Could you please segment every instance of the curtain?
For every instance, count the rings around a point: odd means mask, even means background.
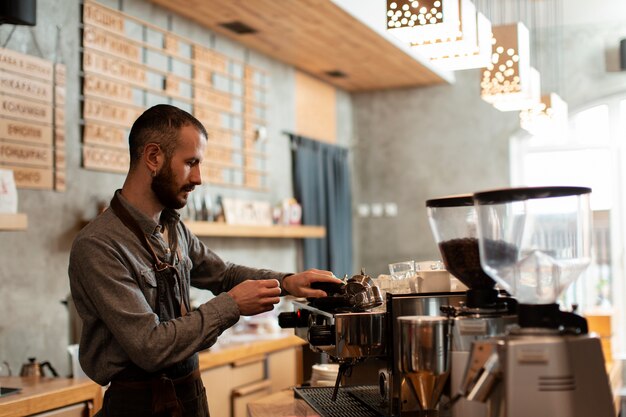
[[[352,268],[352,219],[350,173],[348,163],[348,150],[341,147],[316,141],[289,133],[292,146],[292,172],[295,197],[302,206],[303,224],[326,226],[326,237],[322,239],[303,239],[303,265],[305,269],[313,268],[330,270],[340,277],[346,274],[351,277],[354,272]]]

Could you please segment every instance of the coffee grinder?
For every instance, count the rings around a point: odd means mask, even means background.
[[[516,324],[516,301],[499,293],[495,286],[495,281],[482,270],[480,262],[477,228],[477,217],[472,194],[465,194],[431,199],[426,202],[428,217],[432,232],[437,243],[446,269],[468,287],[466,302],[460,306],[449,306],[443,309],[452,319],[451,370],[451,392],[452,398],[459,392],[469,357],[472,342],[483,339],[505,334],[508,327]],[[486,417],[488,406],[457,397],[452,407],[452,417]]]
[[[573,313],[560,310],[557,299],[590,263],[592,226],[590,204],[591,189],[582,187],[533,187],[507,189],[475,193],[473,197],[477,212],[481,268],[519,301],[518,316],[519,328],[511,330],[505,336],[474,342],[468,368],[462,386],[463,395],[468,399],[488,403],[490,415],[512,417],[609,417],[616,416],[599,338],[588,335],[586,319]]]

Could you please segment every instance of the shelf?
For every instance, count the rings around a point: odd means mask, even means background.
[[[22,231],[27,229],[28,223],[27,215],[22,213],[11,214],[5,213],[0,213],[0,231]]]
[[[284,2],[273,0],[257,0],[253,2],[241,0],[191,0],[187,1],[171,0],[150,0],[151,2],[197,22],[212,31],[230,38],[250,48],[288,64],[334,86],[350,92],[412,87],[451,83],[454,79],[452,73],[439,70],[425,58],[419,55],[382,29],[373,27],[354,16],[335,0]],[[237,34],[224,26],[237,23],[254,29],[253,33]]]
[[[191,232],[200,237],[233,237],[256,238],[322,238],[326,236],[326,231],[325,227],[319,226],[262,226],[232,225],[221,223],[198,221],[186,221],[185,225],[189,228]]]

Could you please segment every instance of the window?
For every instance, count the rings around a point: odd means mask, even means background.
[[[614,349],[622,349],[626,336],[624,308],[626,304],[624,289],[623,249],[626,243],[626,156],[626,95],[604,99],[577,111],[570,111],[568,132],[561,137],[521,134],[511,139],[511,177],[514,186],[567,185],[587,186],[592,188],[591,202],[594,224],[593,260],[590,266],[560,300],[565,309],[576,303],[581,314],[600,311],[613,315]]]

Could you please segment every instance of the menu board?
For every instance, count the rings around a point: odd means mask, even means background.
[[[16,52],[8,49],[0,48],[0,167],[13,170],[17,188],[65,191],[65,85],[66,73],[64,65]]]
[[[208,146],[201,169],[204,182],[262,190],[267,189],[265,142],[259,139],[266,130],[266,98],[268,77],[265,72],[159,27],[92,1],[83,3],[82,70],[83,116],[82,164],[84,168],[109,172],[127,173],[129,162],[127,137],[132,123],[146,108],[162,103],[174,105],[191,113],[203,123],[208,133]]]

